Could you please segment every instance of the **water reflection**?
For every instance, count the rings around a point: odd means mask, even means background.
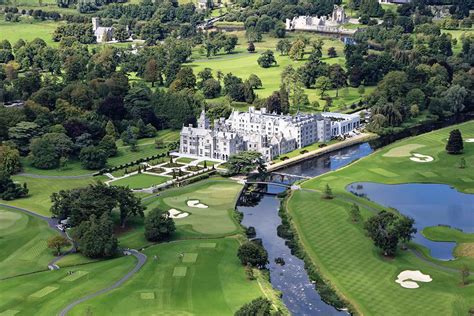
[[[474,232],[474,195],[462,193],[447,185],[441,184],[415,184],[417,183],[392,185],[362,182],[363,183],[354,183],[348,186],[347,190],[359,196],[363,196],[377,203],[386,207],[393,207],[402,213],[415,219],[415,225],[418,231],[414,239],[414,241],[429,248],[433,257],[438,259],[445,260],[453,259],[453,250],[456,244],[452,242],[434,242],[429,240],[422,236],[421,232],[424,227],[442,225],[448,225],[454,228],[460,229],[466,232]]]

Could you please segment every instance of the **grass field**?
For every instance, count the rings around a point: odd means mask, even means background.
[[[345,190],[346,185],[353,182],[406,183],[410,182],[431,183],[446,183],[454,186],[460,191],[474,193],[472,183],[464,180],[473,178],[474,154],[474,143],[466,143],[464,156],[468,167],[464,170],[458,168],[460,156],[449,156],[444,151],[447,135],[454,126],[397,142],[371,155],[337,171],[313,179],[303,183],[303,188],[322,190],[328,183],[337,197],[332,200],[323,200],[320,193],[312,191],[295,191],[288,202],[288,210],[300,238],[308,254],[325,277],[329,279],[339,293],[351,302],[360,313],[367,315],[465,315],[468,309],[474,306],[474,276],[470,277],[471,285],[461,287],[459,273],[447,272],[422,261],[409,251],[400,251],[394,259],[384,259],[365,234],[362,224],[353,224],[349,217],[350,203],[342,198],[357,199],[360,204],[382,209],[380,207],[362,198],[358,199]],[[431,275],[433,282],[420,285],[420,289],[412,290],[404,289],[394,282],[396,275],[405,269],[418,270]],[[407,157],[385,156],[390,150],[411,144],[425,145],[415,151],[431,156],[436,159],[431,163],[418,163],[411,161]],[[474,259],[465,257],[449,262],[437,262],[444,265],[459,268],[463,263],[474,269]],[[464,138],[474,137],[474,121],[455,126],[463,132]],[[453,233],[437,232],[430,235],[440,238],[452,239]],[[457,232],[457,239],[471,240],[472,235]],[[374,214],[366,208],[362,207],[362,214],[365,219]]]
[[[117,259],[99,262],[60,270],[43,272],[11,278],[0,282],[0,313],[9,310],[17,310],[19,315],[57,315],[61,309],[74,300],[112,284],[134,267],[135,261],[134,257],[123,257]],[[75,271],[70,277],[77,275],[77,273],[82,276],[75,280],[65,281],[68,271]]]
[[[56,235],[54,231],[50,229],[46,223],[32,216],[15,211],[6,208],[0,207],[0,279],[17,275],[46,269],[49,261],[53,259],[52,250],[47,248],[47,239],[51,236]]]
[[[135,277],[119,289],[108,294],[79,305],[71,311],[70,315],[83,315],[89,313],[93,315],[115,314],[124,315],[231,315],[242,305],[262,295],[257,282],[247,280],[241,265],[236,255],[238,244],[238,240],[230,239],[207,240],[216,244],[215,248],[200,248],[202,241],[196,240],[182,241],[162,244],[148,248],[145,252],[150,259]],[[190,253],[198,254],[196,260],[185,260]],[[180,258],[180,253],[186,253],[182,261]],[[156,255],[158,260],[152,259]]]
[[[142,173],[114,181],[110,182],[110,185],[121,186],[125,186],[131,189],[139,189],[146,188],[163,183],[171,179],[170,177],[161,176],[155,175],[157,176]]]
[[[274,51],[277,43],[279,39],[264,36],[264,41],[255,43],[256,53],[249,53],[246,51],[247,43],[243,32],[232,32],[240,38],[234,54],[226,55],[222,54],[208,59],[203,55],[199,53],[195,50],[193,56],[195,61],[187,65],[193,68],[194,74],[207,67],[213,69],[215,75],[220,70],[225,74],[230,72],[235,75],[241,77],[245,80],[252,73],[256,74],[262,81],[263,87],[254,91],[261,98],[269,96],[274,91],[278,90],[280,85],[280,74],[286,66],[291,65],[296,68],[304,64],[307,60],[295,61],[291,60],[288,56],[280,56],[280,53],[274,52],[278,65],[265,69],[258,66],[257,60],[261,53],[269,49]],[[343,50],[344,46],[343,42],[338,39],[316,35],[313,33],[291,32],[287,36],[291,41],[302,35],[311,39],[321,38],[324,40],[323,53],[323,61],[330,64],[339,63],[344,67],[345,61]],[[344,109],[343,103],[347,106],[354,102],[358,102],[361,96],[357,92],[357,88],[348,88],[346,92],[339,90],[339,98],[333,100],[334,108]],[[303,108],[299,110],[310,112],[318,110],[320,111],[326,102],[321,100],[320,91],[316,89],[307,89],[304,91],[308,94],[310,101],[317,101],[321,104],[319,109],[313,108]],[[338,54],[337,58],[328,58],[327,53],[328,47],[335,47]],[[328,95],[334,98],[336,94],[336,90],[327,91]],[[372,87],[366,87],[366,95],[372,90]]]
[[[51,214],[49,210],[51,205],[50,197],[52,193],[74,188],[81,187],[91,184],[99,180],[104,181],[107,177],[90,177],[79,179],[46,179],[34,178],[23,176],[14,176],[13,179],[21,183],[26,182],[29,189],[29,195],[25,198],[18,199],[11,201],[2,201],[2,203],[21,207],[40,214],[48,216]]]
[[[158,196],[143,202],[149,210],[158,207],[164,210],[168,210],[174,208],[190,214],[188,217],[175,220],[177,231],[174,238],[188,238],[208,236],[215,237],[237,233],[239,231],[236,223],[233,219],[233,212],[237,198],[242,186],[230,180],[215,178],[211,178],[180,188],[166,190]],[[148,244],[143,235],[143,226],[142,221],[132,221],[128,222],[133,229],[119,238],[121,245],[127,247],[134,247],[138,248]],[[200,202],[209,206],[208,208],[204,209],[189,207],[186,202],[194,199],[200,200]]]
[[[0,24],[0,41],[7,39],[13,44],[20,39],[27,41],[31,41],[37,38],[41,38],[49,45],[56,47],[60,43],[52,42],[52,35],[57,27],[61,22],[47,22],[27,21],[16,23],[5,22],[2,17]]]

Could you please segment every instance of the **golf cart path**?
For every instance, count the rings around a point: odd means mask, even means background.
[[[85,296],[81,298],[74,301],[68,305],[62,310],[60,311],[59,315],[64,316],[73,308],[77,305],[81,303],[91,299],[99,296],[110,291],[120,287],[124,283],[137,273],[145,263],[147,258],[145,254],[141,253],[136,250],[129,250],[130,254],[134,256],[138,261],[135,267],[119,280],[110,286]]]

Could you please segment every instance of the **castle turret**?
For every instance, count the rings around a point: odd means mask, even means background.
[[[93,32],[95,32],[100,25],[99,18],[97,17],[93,17],[92,20],[92,24]]]
[[[210,127],[210,122],[208,118],[206,116],[204,108],[203,108],[201,112],[200,116],[198,120],[198,128],[209,129]]]

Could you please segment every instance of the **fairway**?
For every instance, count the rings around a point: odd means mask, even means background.
[[[371,315],[463,315],[474,304],[474,289],[472,285],[465,287],[459,287],[459,273],[446,271],[421,260],[409,251],[399,251],[394,259],[384,259],[366,236],[362,223],[354,224],[350,219],[348,211],[351,204],[346,199],[355,199],[363,206],[382,209],[374,203],[346,192],[345,187],[352,182],[378,182],[390,184],[401,183],[444,183],[452,185],[461,191],[474,193],[471,183],[463,181],[462,178],[472,179],[474,163],[474,144],[464,143],[464,156],[468,166],[465,170],[458,167],[460,155],[447,155],[444,148],[447,136],[452,129],[459,128],[465,138],[474,136],[474,121],[403,140],[386,147],[347,167],[304,182],[302,187],[323,191],[326,184],[330,185],[337,198],[330,200],[321,199],[321,193],[306,191],[295,191],[288,202],[288,211],[292,218],[300,238],[310,258],[342,296],[349,300],[361,314]],[[433,282],[420,284],[420,288],[413,290],[403,288],[395,282],[396,276],[404,270],[420,270],[433,278]],[[472,235],[457,231],[453,233],[440,229],[425,231],[431,238],[439,240],[456,240],[464,245],[455,251],[456,255],[469,254]],[[406,150],[413,144],[424,145],[418,151],[437,158],[428,165],[415,163],[402,156],[394,158],[394,151]],[[461,257],[455,260],[437,263],[450,267],[459,268],[464,264],[474,269],[474,258]],[[365,219],[374,214],[371,210],[362,207],[361,212]]]
[[[184,255],[182,261],[184,263],[195,263],[197,259],[198,255],[198,253],[184,253]]]
[[[68,315],[83,315],[89,313],[93,315],[203,315],[232,315],[239,307],[255,298],[263,295],[257,281],[247,280],[243,269],[236,255],[239,244],[236,239],[226,238],[214,240],[190,240],[159,244],[146,249],[145,254],[150,258],[138,273],[121,287],[109,293],[80,304],[71,310]],[[198,254],[198,261],[189,263],[180,262],[180,253],[189,254]],[[214,251],[209,251],[199,248],[202,242],[218,244]],[[159,256],[157,260],[149,260],[155,256]]]
[[[47,239],[57,233],[50,229],[46,223],[32,216],[13,210],[0,207],[0,278],[10,277],[12,276],[46,269],[49,261],[53,259],[52,250],[47,248]]]
[[[66,277],[62,279],[62,281],[67,282],[71,282],[75,281],[88,274],[90,272],[86,271],[75,271],[73,274],[69,275]]]
[[[140,174],[134,175],[114,181],[109,183],[110,185],[119,186],[123,186],[128,187],[131,189],[140,189],[147,188],[161,184],[172,179],[171,177],[168,177],[156,175],[142,174],[144,173]]]

